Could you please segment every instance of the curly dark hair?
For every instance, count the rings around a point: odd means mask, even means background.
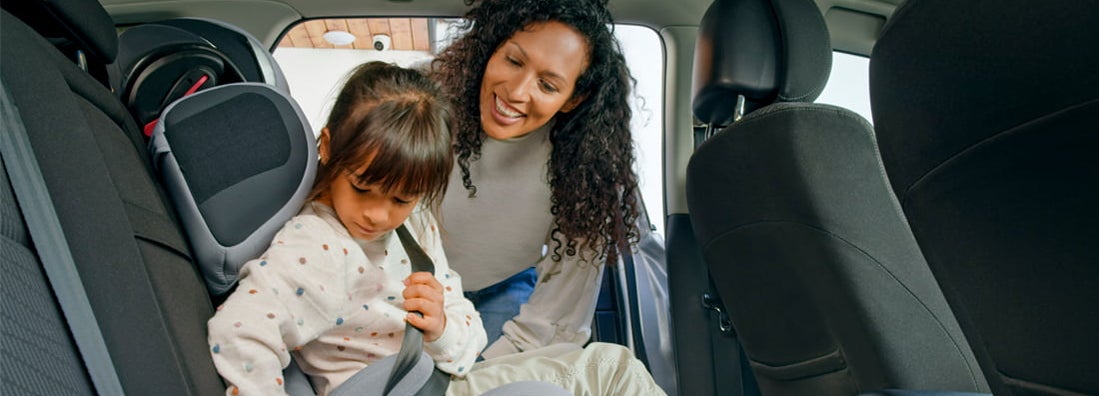
[[[589,65],[578,78],[572,98],[584,98],[578,107],[567,113],[558,113],[550,134],[552,149],[548,170],[551,189],[551,212],[555,218],[553,258],[559,261],[563,253],[574,257],[580,244],[612,263],[617,259],[617,244],[623,241],[636,242],[639,233],[635,225],[639,214],[633,144],[630,128],[631,111],[627,101],[634,81],[628,70],[620,45],[613,35],[613,22],[605,0],[466,0],[467,5],[477,5],[467,12],[463,27],[469,32],[448,46],[432,63],[432,74],[455,100],[457,124],[454,133],[454,145],[465,188],[475,197],[476,188],[469,172],[470,162],[479,159],[484,136],[479,115],[479,91],[488,60],[497,49],[517,32],[538,23],[556,21],[572,27],[586,39],[589,49]]]

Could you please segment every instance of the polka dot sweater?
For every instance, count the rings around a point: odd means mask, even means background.
[[[278,233],[267,251],[258,259],[246,263],[241,270],[239,285],[208,323],[210,351],[218,371],[227,382],[227,395],[267,395],[284,394],[282,369],[288,365],[292,356],[313,381],[321,395],[328,393],[355,373],[375,361],[399,351],[407,312],[403,310],[403,280],[412,272],[407,254],[393,232],[375,241],[362,241],[351,238],[330,207],[314,202],[309,204]],[[447,320],[443,335],[423,347],[441,370],[459,376],[465,375],[486,343],[486,337],[479,316],[470,302],[463,297],[460,277],[449,268],[441,247],[438,227],[428,210],[416,210],[404,224],[434,262],[437,278],[443,286]]]

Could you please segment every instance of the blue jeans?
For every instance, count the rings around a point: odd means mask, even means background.
[[[519,306],[527,302],[534,289],[537,277],[535,269],[531,267],[516,274],[498,283],[476,291],[468,291],[464,293],[465,297],[471,301],[481,316],[486,332],[489,346],[502,335],[502,326],[509,320],[519,314]]]

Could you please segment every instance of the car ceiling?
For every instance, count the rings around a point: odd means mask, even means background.
[[[274,44],[287,26],[304,19],[329,17],[366,16],[461,16],[467,8],[462,0],[100,0],[119,26],[184,16],[212,17],[235,24],[251,32],[269,46]],[[900,0],[815,0],[828,22],[834,47],[838,50],[867,56],[878,33]],[[644,25],[659,30],[671,27],[696,26],[712,0],[610,0],[610,7],[617,23]]]

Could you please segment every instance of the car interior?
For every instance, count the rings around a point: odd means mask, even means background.
[[[1099,166],[1090,156],[1099,146],[1099,6],[1090,0],[1035,1],[1031,0],[609,0],[616,23],[651,29],[660,40],[661,96],[646,105],[660,114],[659,197],[647,203],[661,215],[641,218],[642,240],[606,272],[592,339],[630,347],[668,395],[1098,395],[1099,273]],[[205,324],[232,286],[239,265],[263,251],[272,235],[303,203],[316,163],[315,137],[299,94],[273,54],[294,27],[316,19],[369,17],[460,18],[470,5],[460,0],[3,0],[0,18],[0,80],[3,115],[0,195],[1,393],[36,395],[216,395],[227,391],[210,358]],[[831,82],[836,53],[868,60],[869,116],[818,98]],[[285,372],[288,394],[314,395],[306,376],[292,366]]]
[[[775,0],[761,7],[747,2],[715,3],[701,23],[696,59],[710,59],[708,65],[695,64],[695,113],[708,124],[724,128],[698,147],[687,168],[687,202],[693,213],[707,213],[693,219],[693,228],[718,296],[732,303],[724,304],[762,394],[851,395],[870,388],[937,389],[977,392],[987,390],[979,368],[908,227],[879,160],[872,126],[858,115],[838,106],[811,103],[824,86],[831,60],[825,22],[810,2]],[[770,67],[775,73],[756,73]]]

